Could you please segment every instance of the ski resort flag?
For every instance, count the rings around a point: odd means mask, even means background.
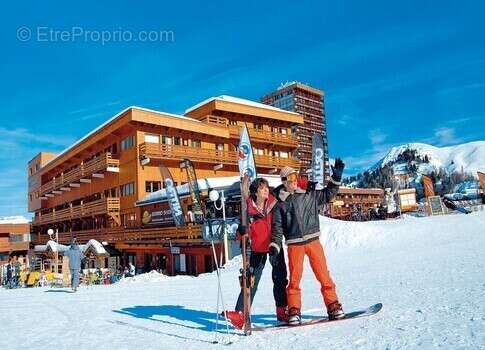
[[[435,195],[433,186],[433,182],[431,178],[427,176],[423,176],[422,178],[425,195],[426,197],[430,197]]]
[[[323,139],[322,134],[314,133],[312,139],[312,156],[311,171],[312,169],[311,176],[311,181],[316,182],[323,187],[324,185],[324,150]]]
[[[172,176],[168,168],[162,164],[160,167],[161,174],[163,178],[164,186],[166,191],[167,197],[172,214],[175,224],[177,227],[185,225],[184,214],[180,202],[179,196],[175,186],[173,180]]]
[[[245,175],[249,176],[250,180],[251,181],[255,179],[257,175],[253,152],[248,132],[246,124],[241,130],[240,141],[238,151],[238,163],[240,175],[241,179]]]

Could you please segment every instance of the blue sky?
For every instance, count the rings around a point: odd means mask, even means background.
[[[0,215],[26,215],[26,163],[41,150],[58,152],[125,107],[135,105],[180,114],[188,107],[210,96],[225,94],[256,100],[285,81],[298,80],[325,90],[330,157],[342,156],[347,164],[348,175],[374,164],[391,146],[408,142],[424,142],[441,146],[485,139],[485,31],[482,23],[485,6],[481,1],[409,1],[405,2],[289,1],[244,2],[210,1],[161,2],[153,1],[82,2],[76,5],[59,2],[22,1],[15,4],[2,5],[0,28],[1,48],[0,63],[0,171],[3,175],[0,184]],[[172,31],[167,40],[149,42],[112,40],[103,44],[87,31],[130,32],[136,38],[140,31]],[[82,31],[82,37],[64,40],[46,37],[48,31]],[[22,41],[25,31],[30,30],[30,40]]]

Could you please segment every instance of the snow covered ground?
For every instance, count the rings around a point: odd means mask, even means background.
[[[169,278],[152,273],[110,286],[82,287],[74,294],[65,289],[38,288],[0,291],[0,349],[216,349],[220,348],[269,349],[485,349],[485,212],[424,218],[408,217],[394,221],[378,222],[343,222],[322,218],[322,241],[325,245],[330,268],[344,309],[349,311],[380,302],[384,304],[383,310],[375,316],[329,324],[254,333],[248,338],[230,328],[230,336],[214,333],[217,284],[215,273],[194,277],[180,276]],[[274,315],[269,265],[265,271],[253,306],[254,322],[261,324],[272,322]],[[306,264],[303,284],[303,313],[310,317],[324,314],[319,288]],[[232,309],[238,292],[237,276],[240,259],[236,258],[223,270],[222,281],[225,303]],[[232,341],[229,345],[211,344],[216,338],[221,342]]]

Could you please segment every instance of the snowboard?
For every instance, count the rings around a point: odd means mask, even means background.
[[[337,320],[330,320],[326,318],[313,319],[309,320],[302,319],[302,323],[297,325],[290,325],[283,323],[271,325],[261,326],[253,326],[252,329],[254,331],[263,331],[270,330],[287,329],[305,326],[321,324],[329,323],[338,322],[350,319],[359,318],[364,317],[371,316],[379,312],[383,307],[382,303],[378,303],[369,307],[365,309],[354,311],[347,313],[345,318]]]

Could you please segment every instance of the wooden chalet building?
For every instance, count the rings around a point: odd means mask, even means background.
[[[142,225],[142,208],[135,204],[149,194],[162,189],[162,178],[159,167],[162,163],[169,168],[176,183],[180,185],[187,181],[186,171],[180,168],[180,162],[186,158],[192,160],[198,178],[238,176],[237,155],[240,129],[246,122],[253,144],[258,173],[276,173],[286,164],[299,169],[299,161],[292,156],[298,145],[298,141],[292,134],[292,126],[303,124],[303,117],[298,114],[255,102],[228,96],[220,96],[208,99],[187,110],[183,116],[136,107],[127,108],[59,154],[41,152],[28,163],[29,184],[28,201],[29,212],[35,212],[32,224],[34,244],[45,244],[48,240],[47,230],[51,228],[59,231],[59,243],[67,244],[74,235],[81,244],[94,239],[122,252],[124,266],[131,260],[140,272],[156,269],[174,273],[185,273],[195,275],[212,270],[211,253],[208,242],[203,241],[200,226],[191,224],[181,228]],[[186,210],[190,203],[185,199],[182,203]]]

